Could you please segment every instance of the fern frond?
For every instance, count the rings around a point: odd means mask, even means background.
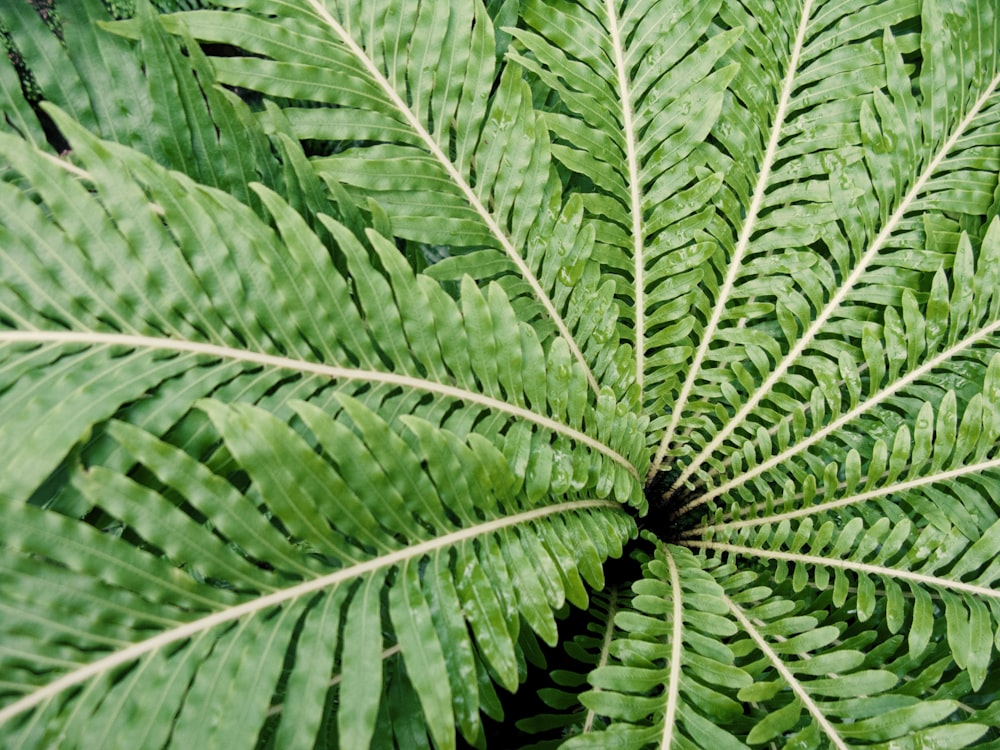
[[[171,741],[249,744],[277,714],[276,737],[307,739],[325,727],[326,701],[317,699],[339,669],[337,734],[345,745],[364,746],[423,723],[438,746],[453,746],[456,723],[475,742],[484,688],[469,690],[469,673],[488,674],[512,691],[519,680],[518,630],[522,619],[551,644],[557,638],[553,614],[568,598],[582,607],[588,599],[584,585],[603,586],[602,561],[619,554],[634,525],[606,495],[642,505],[636,466],[644,464],[643,424],[606,388],[592,401],[585,370],[562,337],[543,343],[497,283],[480,290],[467,278],[455,298],[410,269],[391,242],[369,231],[366,246],[346,227],[319,213],[314,218],[337,244],[342,272],[306,219],[264,185],[250,185],[261,214],[227,194],[166,169],[134,150],[97,139],[54,107],[49,113],[72,144],[72,163],[26,150],[14,136],[0,137],[0,151],[19,179],[2,183],[5,284],[0,301],[4,363],[0,403],[11,429],[4,431],[5,562],[14,572],[39,555],[58,592],[79,583],[80,593],[31,603],[20,576],[11,580],[4,626],[5,693],[17,696],[0,713],[13,741],[31,745],[65,734],[99,742],[126,735],[140,744],[165,742],[161,711],[174,716]],[[72,639],[62,624],[67,611],[82,614],[102,595],[123,605]],[[389,696],[413,696],[423,720],[403,711],[396,727],[378,717]],[[89,525],[23,503],[28,499],[122,532],[113,542]],[[145,712],[143,684],[160,686],[158,711]],[[40,672],[31,665],[56,646],[63,657]],[[204,728],[204,706],[225,712],[226,719]],[[328,646],[318,659],[299,650],[311,640]],[[614,515],[597,524],[561,513]],[[521,359],[501,364],[497,354],[515,346]],[[266,644],[252,664],[241,656],[250,645]],[[548,573],[544,589],[522,566]],[[29,622],[39,629],[33,642],[19,637]],[[539,505],[555,491],[566,498],[559,505]],[[403,660],[375,678],[397,650]],[[255,684],[252,693],[232,692],[243,680]]]
[[[560,664],[548,674],[552,685],[538,689],[538,697],[551,711],[518,721],[516,727],[527,735],[540,735],[560,738],[540,740],[524,747],[536,750],[559,747],[562,739],[577,734],[589,734],[603,726],[603,719],[580,702],[580,695],[587,687],[587,672],[608,663],[613,640],[615,615],[626,606],[630,593],[617,585],[602,592],[593,594],[590,598],[585,631],[569,640],[564,639],[563,650],[576,669]]]
[[[616,283],[616,296],[622,301],[624,335],[634,347],[636,380],[641,389],[649,375],[655,378],[644,401],[656,410],[667,405],[669,375],[679,367],[691,345],[686,337],[692,326],[681,314],[689,305],[700,275],[695,269],[713,252],[702,232],[709,216],[703,210],[720,186],[719,178],[696,152],[721,110],[726,85],[735,73],[734,66],[712,71],[736,34],[721,34],[704,41],[719,3],[604,3],[595,1],[576,4],[524,3],[522,12],[530,30],[512,32],[525,51],[512,57],[557,93],[563,106],[548,114],[546,122],[554,137],[553,154],[568,168],[586,177],[593,190],[583,194],[588,211],[598,222],[596,254]]]
[[[473,0],[182,0],[147,3],[63,2],[58,27],[45,23],[51,0],[17,0],[0,13],[0,35],[15,64],[0,70],[0,729],[3,746],[458,748],[494,742],[482,714],[501,722],[516,706],[501,694],[535,678],[572,607],[590,610],[542,698],[556,712],[518,725],[545,733],[538,747],[597,748],[991,748],[1000,740],[1000,338],[1000,16],[993,0]],[[641,578],[621,585],[604,563],[623,554],[641,563]]]
[[[794,527],[786,521],[766,523],[756,532],[734,531],[731,538],[751,544],[692,541],[694,547],[769,561],[774,566],[776,582],[782,583],[792,570],[791,584],[796,592],[811,584],[821,590],[827,589],[833,571],[832,605],[840,609],[849,600],[862,623],[878,615],[892,634],[908,625],[907,638],[910,659],[922,657],[935,637],[935,607],[943,607],[947,619],[947,644],[958,668],[967,670],[971,690],[978,691],[986,680],[1000,609],[1000,597],[994,584],[998,575],[996,559],[1000,529],[994,522],[975,543],[956,530],[945,532],[931,525],[919,531],[906,518],[894,524],[885,517],[871,525],[856,517],[839,529],[829,520],[817,528],[809,518]],[[856,582],[852,587],[848,572]]]
[[[380,700],[383,651],[381,590],[391,580],[387,615],[432,735],[444,747],[453,742],[452,690],[466,678],[445,661],[440,639],[450,631],[433,618],[428,587],[450,584],[436,594],[458,599],[435,604],[464,612],[483,658],[508,690],[517,686],[516,639],[519,615],[553,639],[552,611],[563,605],[566,588],[558,576],[547,589],[513,586],[507,568],[489,538],[503,531],[532,557],[550,556],[552,529],[539,521],[561,514],[581,556],[595,559],[579,566],[559,555],[560,577],[586,575],[590,584],[601,587],[600,564],[609,552],[621,555],[622,536],[607,536],[574,514],[582,512],[617,514],[615,503],[587,500],[521,510],[514,498],[519,484],[498,450],[476,434],[464,441],[436,430],[397,433],[359,402],[345,396],[340,398],[346,422],[302,401],[291,404],[320,453],[303,437],[260,407],[201,402],[232,460],[246,472],[248,483],[242,490],[183,452],[126,423],[113,423],[109,434],[155,479],[147,484],[95,466],[73,480],[87,500],[136,537],[132,544],[102,536],[97,530],[17,502],[4,507],[11,531],[4,543],[18,568],[27,555],[45,555],[44,575],[56,578],[61,567],[96,577],[78,592],[49,603],[49,615],[11,580],[5,629],[16,634],[28,620],[40,628],[32,646],[24,642],[14,652],[4,677],[26,695],[0,710],[4,723],[36,707],[47,717],[43,727],[30,720],[17,731],[52,736],[81,725],[111,733],[137,709],[136,678],[174,685],[162,710],[180,711],[179,728],[203,721],[203,705],[234,708],[212,731],[242,745],[257,733],[269,706],[283,691],[282,664],[294,659],[287,685],[323,685],[334,672],[335,648],[303,655],[299,636],[342,644],[339,721],[341,741],[370,742]],[[102,589],[122,604],[106,626],[98,623],[69,640],[57,612],[84,605]],[[226,676],[238,654],[264,638],[274,645],[260,652],[254,677]],[[31,670],[33,649],[61,640],[66,663],[39,674]],[[307,727],[287,730],[309,736],[319,724],[323,703],[314,701],[287,712],[283,720],[302,714]],[[97,704],[87,703],[96,686],[133,662],[139,664]],[[140,640],[122,638],[132,616],[145,623]],[[245,678],[257,685],[254,695],[227,692]],[[77,684],[85,687],[80,705],[62,695]],[[467,481],[485,473],[475,503]],[[371,488],[378,489],[380,515],[372,515]],[[616,534],[629,534],[630,521],[613,522]],[[140,723],[152,732],[155,715]],[[58,704],[61,720],[46,712]],[[346,605],[344,624],[334,613]],[[545,612],[549,622],[538,624],[537,613]],[[214,519],[211,529],[201,525],[201,518]]]
[[[983,395],[995,391],[1000,365],[1000,358],[994,356],[986,373],[983,391],[970,398],[960,421],[954,391],[948,391],[935,412],[930,403],[923,403],[912,434],[906,424],[900,425],[890,448],[878,440],[867,458],[867,477],[862,473],[863,460],[857,450],[851,449],[841,467],[832,462],[822,473],[822,487],[817,486],[816,474],[807,474],[797,494],[793,482],[786,483],[782,506],[770,501],[754,508],[761,515],[706,525],[698,532],[704,538],[687,540],[694,547],[776,561],[775,581],[781,582],[788,574],[787,564],[794,565],[793,587],[798,592],[812,579],[820,590],[827,586],[830,568],[835,571],[834,606],[841,607],[847,594],[846,570],[858,575],[856,610],[862,621],[870,618],[880,597],[889,597],[884,614],[889,632],[898,632],[905,620],[901,584],[907,585],[925,609],[914,612],[909,634],[912,657],[918,657],[930,639],[931,611],[927,588],[946,601],[963,602],[977,617],[976,663],[970,658],[968,621],[953,613],[954,621],[966,623],[949,638],[956,664],[967,670],[973,691],[983,687],[1000,605],[995,588],[998,514],[980,493],[998,477],[996,410]],[[878,598],[873,580],[883,581]]]
[[[844,150],[829,159],[832,203],[845,226],[849,255],[838,260],[841,278],[823,304],[805,318],[797,313],[798,323],[781,324],[790,347],[747,394],[733,415],[718,425],[711,438],[687,464],[674,484],[678,488],[699,469],[703,462],[739,430],[754,432],[745,422],[765,399],[776,401],[770,394],[811,353],[823,355],[823,345],[815,339],[839,318],[850,321],[855,298],[868,307],[881,298],[863,291],[871,274],[877,283],[883,269],[874,266],[892,264],[891,254],[882,252],[896,244],[899,232],[908,229],[907,215],[919,210],[933,210],[939,191],[953,191],[950,168],[961,168],[968,138],[975,142],[977,132],[994,124],[1000,75],[977,79],[976,89],[948,87],[951,104],[961,115],[949,121],[943,135],[932,137],[927,133],[910,136],[924,146],[918,159],[921,169],[906,177],[898,194],[876,192],[872,200],[861,199],[864,193],[847,197],[843,192],[856,190],[852,186],[866,183],[854,170],[844,172],[840,164],[851,163]],[[942,104],[936,89],[944,84],[935,80],[935,68],[948,65],[954,50],[929,50],[924,74],[921,78],[923,97],[919,105],[927,123],[938,123]],[[861,153],[872,175],[884,175],[891,170],[878,159],[886,141],[875,142],[863,132]],[[985,212],[987,205],[980,192],[979,204],[963,202],[963,210],[974,216]],[[862,205],[884,206],[883,216],[859,217],[858,207]],[[892,65],[901,65],[890,44],[887,76],[893,75]],[[997,69],[988,56],[997,52],[986,48],[983,63],[989,69]],[[929,29],[936,29],[932,19],[923,19]],[[906,253],[902,259],[904,268],[911,264]],[[874,228],[870,232],[863,229],[866,220]],[[902,140],[903,134],[896,134],[892,142]],[[905,100],[909,90],[899,94]]]
[[[995,352],[1000,301],[997,300],[995,280],[1000,259],[1000,223],[994,220],[975,254],[967,236],[961,236],[950,273],[936,273],[926,303],[921,307],[912,290],[904,290],[901,314],[891,307],[885,311],[884,324],[865,323],[860,337],[864,357],[860,368],[841,352],[836,371],[815,370],[817,386],[803,379],[796,383],[800,404],[755,440],[746,440],[740,449],[719,465],[720,476],[682,508],[682,513],[720,497],[728,506],[739,497],[742,503],[779,502],[789,467],[802,462],[804,472],[816,465],[816,457],[845,449],[863,450],[869,462],[869,491],[885,469],[888,451],[904,423],[892,406],[907,403],[906,409],[914,414],[925,400],[938,401],[953,388],[951,404],[969,404],[975,398],[975,409],[990,401],[996,365],[991,363]],[[979,440],[979,411],[968,413],[969,424],[962,424],[963,443],[949,469],[957,469]],[[943,434],[932,474],[937,472],[954,442],[956,425],[951,425],[951,438]],[[981,459],[988,447],[992,428],[982,438],[976,455]],[[977,398],[974,383],[989,383]],[[877,441],[873,446],[857,439],[864,434]]]
[[[735,689],[751,684],[751,678],[735,665],[735,655],[721,640],[738,632],[725,606],[723,590],[699,565],[688,550],[661,544],[644,570],[645,577],[634,585],[631,609],[620,612],[614,620],[619,634],[611,646],[612,664],[596,668],[588,678],[593,688],[579,699],[590,709],[613,720],[604,730],[572,736],[562,747],[602,747],[641,748],[654,743],[661,747],[742,746],[724,727],[743,714],[739,704],[724,694],[726,688]]]
[[[30,75],[32,90],[28,92],[31,105],[37,104],[38,99],[43,98],[56,104],[71,114],[75,120],[89,127],[96,125],[93,109],[86,86],[80,76],[66,70],[67,51],[31,5],[25,2],[7,4],[0,15],[0,20],[9,36],[10,45],[17,51]],[[36,137],[35,144],[46,148],[46,139],[43,132],[40,138]],[[103,8],[86,0],[90,8],[103,15]],[[37,133],[37,117],[29,117],[35,121],[29,128]],[[117,54],[109,49],[113,44],[101,48],[112,56]],[[26,112],[23,119],[30,119]]]
[[[535,498],[555,476],[559,487],[583,489],[591,475],[603,477],[602,493],[634,487],[634,481],[588,470],[572,460],[572,441],[594,428],[589,444],[606,446],[601,453],[634,477],[634,465],[610,444],[642,451],[635,432],[609,426],[618,416],[609,395],[593,406],[587,403],[585,380],[555,347],[550,357],[559,374],[547,396],[546,355],[525,324],[494,334],[523,340],[523,373],[491,368],[489,359],[475,355],[490,343],[488,304],[476,289],[467,286],[461,319],[455,302],[434,285],[423,284],[423,295],[439,323],[435,335],[412,313],[420,299],[399,298],[401,307],[385,305],[392,288],[351,233],[327,219],[327,227],[345,248],[360,303],[334,269],[327,253],[297,214],[261,187],[258,192],[279,227],[283,250],[275,255],[279,237],[237,201],[168,173],[132,151],[99,143],[54,112],[62,127],[74,137],[74,154],[101,195],[102,206],[57,165],[24,152],[15,140],[5,143],[10,162],[33,182],[58,224],[46,222],[38,209],[8,184],[6,253],[17,254],[3,310],[21,329],[0,333],[0,340],[17,347],[12,378],[48,359],[68,377],[81,378],[79,389],[49,400],[37,400],[35,412],[22,413],[24,432],[5,432],[10,461],[37,468],[6,472],[8,490],[15,494],[33,489],[91,424],[159,385],[157,420],[168,428],[187,412],[194,400],[239,377],[272,389],[271,402],[284,390],[290,398],[311,380],[304,393],[319,394],[333,376],[355,389],[377,384],[465,398],[481,407],[539,417],[571,439],[556,446],[561,472],[553,471],[553,450],[536,444],[533,465],[519,464],[522,477],[531,474],[530,491]],[[155,362],[124,391],[97,395],[95,374],[122,372],[131,360]],[[48,411],[62,425],[64,449],[45,451],[32,442],[30,425]],[[50,275],[46,268],[57,269],[77,298],[72,308],[35,292],[31,279]],[[107,288],[108,268],[123,267],[141,246],[150,256],[142,271],[118,278],[120,292]],[[417,281],[399,265],[397,251],[372,238],[392,276],[414,289]],[[22,379],[8,397],[11,403],[47,389],[46,380]],[[516,319],[501,291],[495,287],[489,300],[501,324]],[[513,430],[505,439],[511,450],[526,451],[533,431]],[[426,367],[409,351],[408,337],[424,340],[413,348],[445,382],[426,378]],[[240,268],[264,268],[246,288],[234,270]],[[214,216],[240,217],[235,230],[221,227]],[[70,369],[68,357],[82,357],[94,364]],[[85,237],[91,237],[87,255],[71,248]],[[201,369],[206,357],[220,364],[206,372]],[[59,444],[55,435],[38,433],[37,439]],[[333,346],[325,331],[344,332]],[[150,303],[153,299],[172,299],[165,309]],[[123,168],[132,173],[134,184],[121,180]],[[454,344],[471,339],[476,343],[471,350]],[[171,224],[170,234],[160,225],[161,217]],[[147,286],[153,278],[161,287],[154,291]]]
[[[675,673],[682,676],[681,696],[672,703],[683,708],[685,690],[699,701],[701,712],[714,705],[710,723],[697,723],[698,714],[681,708],[682,735],[670,735],[670,747],[747,747],[737,737],[754,744],[776,741],[814,746],[849,747],[859,743],[915,742],[934,739],[949,747],[965,747],[984,735],[990,725],[957,717],[974,713],[959,701],[972,687],[947,669],[951,661],[936,643],[924,643],[914,652],[901,636],[883,635],[843,605],[849,598],[847,580],[839,569],[834,589],[825,591],[827,578],[804,578],[799,571],[812,570],[812,562],[799,557],[795,575],[789,580],[786,566],[797,556],[767,558],[772,543],[784,544],[787,527],[773,540],[756,539],[760,548],[704,543],[710,557],[691,558],[692,564],[708,580],[687,596],[700,602],[701,615],[691,614],[691,624],[679,629],[668,608],[661,605],[635,621],[630,638],[643,648],[631,658],[641,668],[632,671],[627,691],[636,694],[647,681]],[[637,712],[591,740],[592,746],[665,746],[660,710],[651,707],[665,698],[655,692],[625,704]],[[863,577],[879,575],[878,565],[864,571],[843,560],[859,536],[860,518],[824,560],[859,571],[858,613],[872,614],[871,582]],[[993,633],[981,618],[987,612],[980,601],[973,625],[961,607],[952,618],[956,641],[977,628],[977,645],[989,644]],[[881,618],[890,610],[898,630],[907,607],[897,586],[886,606],[881,591],[876,615]],[[759,574],[723,560],[747,559],[759,550],[767,560],[777,559],[776,568]],[[917,633],[935,627],[930,598],[921,590],[923,598],[912,616],[921,618]],[[663,639],[672,628],[685,634],[685,649],[670,653]],[[901,683],[899,675],[917,669],[917,664],[926,665],[925,679],[918,684]],[[715,659],[725,654],[725,667],[700,659],[692,665],[701,644]],[[669,591],[670,571],[658,571],[658,586]],[[817,587],[818,595],[810,599],[801,593],[806,586]],[[906,538],[905,530],[889,534],[889,543]],[[862,542],[868,556],[878,542]],[[707,629],[709,638],[698,639],[697,629]],[[688,600],[683,609],[690,612],[695,603]],[[795,540],[809,537],[804,528]],[[820,534],[825,546],[831,534]],[[872,536],[886,538],[881,528]],[[898,543],[887,556],[900,552]]]
[[[99,136],[139,150],[166,167],[179,170],[203,184],[219,188],[258,208],[251,183],[260,182],[292,201],[298,191],[315,194],[323,184],[312,171],[290,170],[302,149],[288,140],[275,145],[282,153],[284,168],[272,157],[272,144],[245,103],[230,92],[218,88],[209,61],[189,38],[184,50],[164,33],[162,26],[149,12],[141,12],[134,23],[136,44],[100,29],[96,22],[109,18],[100,0],[81,0],[61,10],[66,23],[61,47],[29,8],[25,11],[18,2],[9,9],[19,34],[31,36],[26,63],[44,85],[38,93],[42,100],[58,106]],[[50,140],[66,149],[69,144],[36,102],[27,113],[19,114],[28,103],[21,95],[4,114],[22,137],[47,126]],[[343,220],[351,206],[338,206],[324,195],[322,202],[295,203],[317,232],[323,230],[314,217],[321,210]],[[49,148],[44,133],[30,139],[40,148]]]
[[[21,136],[25,141],[36,147],[43,147],[46,142],[45,133],[33,110],[24,90],[31,84],[22,80],[28,76],[18,70],[14,63],[18,59],[23,62],[23,56],[17,51],[4,19],[0,16],[0,40],[11,65],[0,61],[0,105],[6,125]]]
[[[513,69],[498,68],[490,19],[478,2],[453,8],[437,2],[386,14],[362,2],[331,10],[316,0],[295,3],[241,2],[227,3],[245,12],[198,11],[180,16],[175,28],[187,28],[199,40],[234,44],[252,55],[215,60],[218,80],[271,95],[326,106],[285,109],[297,138],[325,140],[337,132],[336,154],[314,160],[318,175],[386,208],[395,234],[409,239],[479,251],[460,267],[479,277],[515,274],[509,282],[512,298],[519,299],[567,342],[574,359],[583,365],[594,394],[605,384],[625,393],[628,379],[606,357],[607,348],[585,347],[589,334],[586,290],[575,288],[587,257],[576,250],[569,259],[561,256],[589,239],[568,238],[564,246],[549,246],[549,237],[574,225],[573,212],[563,213],[549,154],[547,132],[532,107],[531,92]],[[597,325],[608,329],[614,311],[605,306]],[[481,95],[495,80],[498,86],[490,98]],[[268,17],[280,5],[281,23]],[[397,40],[391,49],[382,46],[385,39]]]
[[[754,724],[746,739],[751,742],[765,742],[781,736],[785,741],[844,748],[861,743],[909,742],[938,737],[945,746],[964,747],[986,734],[988,726],[951,719],[962,710],[959,700],[930,697],[918,701],[888,667],[899,640],[883,642],[881,652],[866,654],[863,650],[876,634],[859,629],[848,617],[829,616],[825,608],[814,611],[795,606],[794,600],[780,595],[769,596],[763,588],[727,603],[746,637],[732,646],[754,677],[754,685],[742,689],[739,696],[752,704]]]
[[[824,71],[827,49],[809,44],[813,2],[796,3],[780,14],[754,3],[746,11],[752,19],[741,18],[741,6],[725,7],[722,17],[732,28],[746,27],[731,54],[742,66],[733,86],[735,102],[718,126],[722,149],[719,154],[735,195],[720,205],[720,222],[712,233],[727,251],[710,270],[712,276],[703,286],[707,294],[696,301],[700,319],[699,344],[690,361],[683,383],[675,386],[670,418],[663,428],[655,463],[658,468],[675,441],[691,399],[696,398],[697,409],[708,400],[708,394],[695,389],[703,370],[725,367],[737,356],[713,362],[718,355],[746,349],[750,363],[763,375],[770,368],[765,362],[779,345],[767,332],[757,336],[752,321],[776,309],[769,298],[779,293],[787,301],[792,293],[791,273],[816,275],[815,260],[801,254],[786,259],[793,265],[770,259],[782,243],[783,225],[790,220],[796,227],[819,227],[832,221],[827,191],[814,154],[825,145],[812,139],[812,132],[785,135],[789,120],[818,104],[798,82],[812,65]],[[789,190],[782,189],[791,179],[803,185],[797,196],[802,201],[790,207]],[[839,77],[858,76],[858,70],[841,71],[834,65],[829,73]],[[725,350],[712,354],[712,341],[724,334]],[[839,111],[834,125],[850,118],[849,112]],[[863,64],[864,55],[855,55],[853,65]],[[733,211],[740,205],[747,207],[740,216]],[[776,163],[786,167],[774,173]],[[698,440],[692,432],[692,445]],[[804,243],[791,249],[799,251]]]

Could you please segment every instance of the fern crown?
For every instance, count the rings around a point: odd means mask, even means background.
[[[0,740],[3,747],[437,748],[519,746],[576,748],[1000,748],[1000,105],[1000,13],[995,0],[165,0],[8,0],[0,13],[0,33],[12,65],[0,64]]]

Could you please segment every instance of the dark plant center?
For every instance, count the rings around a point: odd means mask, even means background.
[[[691,499],[692,491],[685,488],[670,489],[680,474],[679,468],[657,472],[645,485],[644,492],[649,507],[646,515],[642,517],[635,516],[640,530],[650,531],[663,542],[678,542],[680,533],[696,526],[702,514],[698,513],[678,515],[678,511]]]

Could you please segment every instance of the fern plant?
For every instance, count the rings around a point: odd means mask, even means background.
[[[1000,556],[1000,17],[994,0],[474,0],[216,0],[163,16],[140,0],[135,17],[115,22],[100,0],[60,2],[61,38],[26,3],[9,1],[1,20],[43,99],[27,99],[14,66],[0,69],[0,269],[0,565],[0,732],[4,747],[486,747],[483,714],[500,719],[505,691],[516,691],[571,609],[587,624],[562,643],[572,660],[540,694],[550,709],[516,720],[544,746],[575,748],[1000,748]],[[604,580],[607,559],[633,558],[636,580]]]

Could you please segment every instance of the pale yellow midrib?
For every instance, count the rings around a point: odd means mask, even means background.
[[[422,556],[507,527],[528,523],[551,515],[599,508],[622,509],[618,503],[602,500],[583,500],[535,509],[450,533],[296,585],[211,614],[207,616],[172,629],[113,653],[64,676],[0,709],[0,725],[46,701],[51,697],[169,645],[207,631],[218,626],[301,597]]]
[[[568,345],[574,357],[582,366],[594,395],[600,395],[600,387],[590,366],[564,320],[530,268],[514,246],[511,240],[479,198],[471,186],[416,115],[357,42],[318,0],[307,0],[319,17],[339,37],[341,41],[361,63],[418,136],[432,155],[437,160],[501,246],[506,255],[510,258]]]
[[[819,314],[788,353],[735,415],[718,431],[710,442],[687,464],[675,483],[674,487],[680,487],[723,442],[729,438],[780,380],[803,353],[859,281],[869,265],[888,241],[899,223],[921,195],[926,185],[955,145],[971,124],[1000,84],[999,72],[928,164],[854,268]]]
[[[383,383],[435,393],[510,414],[568,437],[604,454],[627,469],[638,480],[638,472],[626,458],[612,448],[582,432],[525,408],[474,392],[408,375],[327,365],[200,342],[125,334],[67,331],[0,331],[0,343],[79,344],[94,346],[115,346],[191,353],[320,375],[338,379]]]
[[[619,21],[613,0],[606,0],[606,9],[617,77],[616,83],[622,112],[622,133],[626,149],[627,179],[630,198],[632,244],[634,277],[635,378],[640,390],[639,399],[641,403],[645,364],[645,274],[644,261],[645,245],[641,190],[633,109]]]
[[[673,740],[673,733],[676,720],[677,704],[679,699],[683,642],[683,593],[678,569],[672,555],[666,545],[661,546],[669,569],[673,606],[673,624],[669,677],[666,692],[666,710],[664,718],[664,726],[660,744],[661,750],[670,750]]]
[[[596,668],[606,667],[610,654],[610,648],[613,641],[614,629],[614,618],[618,608],[618,589],[616,588],[611,591],[608,607],[608,615],[600,653]],[[588,709],[581,732],[586,735],[592,731],[597,714],[593,709]],[[600,688],[595,686],[594,691],[599,692]]]
[[[847,745],[802,684],[766,641],[763,636],[738,605],[727,596],[723,595],[724,600],[744,630],[751,638],[760,650],[792,690],[837,750],[850,750]]]
[[[905,492],[938,483],[945,482],[971,474],[979,474],[1000,468],[1000,457],[946,470],[848,496],[843,498],[785,512],[757,518],[740,520],[736,519],[713,525],[701,527],[683,533],[682,537],[686,537],[712,531],[724,531],[769,524],[814,515],[839,508],[850,506],[889,495]]]
[[[887,400],[943,363],[953,358],[959,353],[975,345],[1000,329],[1000,320],[994,322],[943,351],[895,382],[885,387],[823,428],[808,436],[803,440],[723,484],[703,494],[680,509],[677,514],[681,515],[727,492],[740,486],[816,444],[853,420]]]
[[[818,556],[767,550],[723,543],[690,540],[685,542],[687,546],[760,558],[807,564],[817,566],[838,568],[859,573],[909,581],[1000,600],[1000,591],[987,587],[883,566]]]
[[[787,115],[811,11],[812,0],[805,1],[789,60],[768,142],[758,175],[753,195],[740,231],[734,252],[710,318],[702,332],[699,345],[680,392],[671,412],[671,418],[662,438],[647,478],[660,471],[664,458],[672,443],[683,412],[690,397],[711,343],[719,326],[723,312],[736,283],[736,278],[750,243],[763,202],[773,166],[777,156],[781,134]],[[683,480],[678,479],[671,489],[681,486]]]

